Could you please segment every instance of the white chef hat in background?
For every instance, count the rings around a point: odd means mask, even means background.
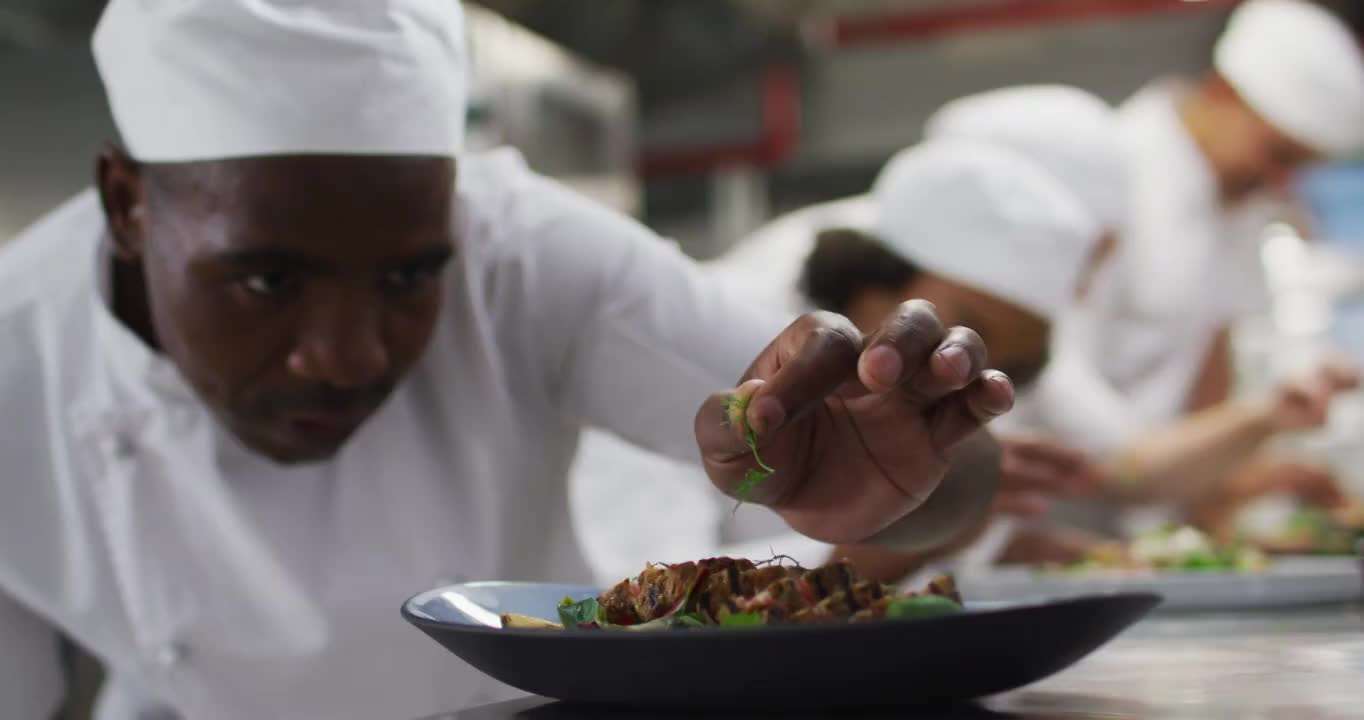
[[[1116,113],[1105,101],[1083,90],[1062,84],[1012,87],[980,93],[949,102],[932,115],[925,126],[925,135],[929,140],[954,138],[995,143],[1021,154],[1036,162],[1070,190],[1103,228],[1114,229],[1122,222],[1127,202],[1127,185],[1115,129]]]
[[[142,161],[167,162],[282,154],[453,155],[460,149],[464,132],[468,67],[462,5],[456,0],[110,0],[92,40],[95,56],[118,129],[131,155]]]
[[[1323,8],[1303,0],[1248,0],[1233,13],[1230,23],[1215,48],[1215,67],[1250,107],[1286,135],[1328,156],[1348,155],[1364,150],[1364,51],[1345,23]]]
[[[873,231],[892,250],[924,270],[999,297],[1045,317],[1052,317],[1071,302],[1082,274],[1104,230],[1071,193],[1036,163],[1012,151],[980,142],[936,139],[900,152],[885,165],[872,190],[877,216]]]

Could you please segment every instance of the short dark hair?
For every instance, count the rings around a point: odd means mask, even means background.
[[[920,271],[917,266],[893,252],[873,235],[850,228],[834,228],[817,233],[813,249],[805,261],[799,285],[800,290],[812,304],[821,309],[845,315],[858,293],[868,289],[898,291],[910,283]]]

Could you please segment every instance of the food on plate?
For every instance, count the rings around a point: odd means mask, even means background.
[[[1260,550],[1245,544],[1218,546],[1207,535],[1193,527],[1181,526],[1164,528],[1142,535],[1130,542],[1124,543],[1116,542],[1100,544],[1091,549],[1086,558],[1076,563],[1050,568],[1068,573],[1098,571],[1113,571],[1129,573],[1145,573],[1159,571],[1211,571],[1256,572],[1266,568],[1269,562]]]
[[[891,586],[859,578],[847,562],[835,562],[813,569],[783,564],[780,559],[757,563],[745,559],[715,558],[694,562],[647,566],[638,577],[627,579],[596,597],[578,601],[566,597],[557,609],[560,623],[508,614],[502,616],[502,627],[509,629],[598,629],[645,630],[680,629],[711,626],[734,627],[859,622],[888,618],[928,617],[962,612],[961,600],[951,576],[936,577],[923,592],[899,593]]]
[[[1357,504],[1335,511],[1327,511],[1316,509],[1303,509],[1295,512],[1289,521],[1285,530],[1276,537],[1260,541],[1260,546],[1273,553],[1324,554],[1348,554],[1353,553],[1357,543],[1364,538],[1364,505]]]
[[[537,618],[513,613],[501,614],[502,627],[507,628],[538,629],[561,629],[561,625]]]

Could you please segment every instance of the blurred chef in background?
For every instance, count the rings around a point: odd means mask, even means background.
[[[1267,307],[1267,292],[1257,239],[1294,173],[1305,165],[1355,153],[1364,147],[1364,55],[1350,27],[1332,10],[1307,0],[1249,0],[1236,10],[1215,48],[1213,68],[1198,81],[1164,80],[1153,83],[1120,107],[1117,136],[1126,166],[1128,200],[1111,262],[1098,275],[1091,295],[1058,324],[1052,365],[1019,408],[1015,423],[1057,435],[1090,452],[1109,455],[1185,413],[1213,408],[1228,399],[1232,384],[1230,327],[1235,320]],[[1223,487],[1268,491],[1280,484],[1320,486],[1325,479],[1294,467],[1257,464],[1244,465]],[[1317,396],[1354,386],[1349,368],[1326,367],[1301,383]],[[1228,457],[1243,457],[1258,444],[1237,444]]]
[[[1307,466],[1283,464],[1228,476],[1230,471],[1277,433],[1321,428],[1333,396],[1357,386],[1358,376],[1351,366],[1332,360],[1311,372],[1285,379],[1270,397],[1221,402],[1181,419],[1135,435],[1110,453],[1093,453],[1091,460],[1101,464],[1103,479],[1089,508],[1110,519],[1123,507],[1151,502],[1209,522],[1224,519],[1224,506],[1275,491],[1290,491],[1316,504],[1337,504],[1343,497],[1332,477]],[[1117,117],[1096,99],[1065,87],[1018,87],[986,92],[951,101],[928,119],[925,134],[928,139],[960,138],[1019,148],[1048,162],[1048,168],[1086,203],[1107,229],[1090,280],[1103,268],[1102,260],[1116,249],[1130,198],[1127,178],[1114,132]],[[1019,438],[1034,434],[1024,415],[1003,417],[991,428],[998,436]],[[1058,435],[1049,444],[1083,444],[1085,439]],[[1029,387],[1020,392],[1020,403],[1027,408],[1036,389]],[[1055,355],[1067,356],[1072,349],[1054,342]],[[1116,523],[1102,523],[1104,532],[1117,533]],[[1076,300],[1087,300],[1087,287],[1081,287]]]
[[[949,546],[912,556],[870,547],[836,549],[859,564],[862,571],[890,581],[931,562],[1062,562],[1078,558],[1103,537],[1121,533],[1117,519],[1124,508],[1153,503],[1211,530],[1225,530],[1228,508],[1269,492],[1288,491],[1323,507],[1341,503],[1342,495],[1332,477],[1305,465],[1279,465],[1228,476],[1230,470],[1277,433],[1321,427],[1332,397],[1358,382],[1353,369],[1330,362],[1315,372],[1285,380],[1270,398],[1217,403],[1185,419],[1139,431],[1110,449],[1090,453],[1073,446],[1069,435],[1005,416],[991,426],[1004,451],[1004,492],[996,504],[1003,514],[1032,522],[1000,521],[985,535],[974,529]],[[914,281],[919,267],[952,269],[924,252],[925,235],[879,227],[883,203],[913,210],[921,223],[934,216],[948,227],[968,226],[951,208],[992,208],[1000,203],[925,170],[912,175],[927,181],[893,198],[884,184],[876,195],[851,197],[808,207],[773,220],[709,266],[736,291],[758,304],[780,308],[792,316],[816,307],[845,314],[860,324],[871,323],[900,296],[918,293],[938,303],[934,289]],[[1026,86],[985,92],[950,102],[932,116],[925,127],[926,142],[948,148],[988,144],[1034,161],[1080,204],[1093,228],[1094,245],[1073,284],[1021,262],[1016,273],[986,276],[986,289],[1036,283],[1051,290],[1072,287],[1074,300],[1083,302],[1094,279],[1117,248],[1131,196],[1114,111],[1099,98],[1069,86]],[[760,508],[743,508],[728,520],[728,504],[694,490],[694,469],[664,458],[650,458],[599,432],[586,438],[575,475],[589,547],[601,549],[597,559],[651,548],[665,557],[690,557],[702,546],[723,554],[786,553],[808,563],[820,560],[828,547],[783,533],[781,523]],[[1049,358],[1037,346],[1048,338],[1047,314],[1013,312],[1008,303],[970,307],[965,310],[1020,386],[1020,402],[1027,406],[1033,379]],[[648,523],[619,515],[605,521],[585,508],[607,506],[609,497],[633,503],[668,505],[705,522],[680,525],[675,532],[657,532],[655,514]],[[998,225],[995,237],[965,243],[959,233],[929,234],[955,239],[936,248],[1007,258],[1011,232],[1025,232],[1029,225],[1019,217]],[[631,477],[671,477],[672,496],[651,495]],[[1073,311],[1073,302],[1056,302],[1051,314]],[[1047,523],[1036,519],[1062,499]],[[982,211],[979,222],[1002,216]],[[1064,262],[1049,269],[1064,275]],[[721,527],[718,538],[707,529]]]

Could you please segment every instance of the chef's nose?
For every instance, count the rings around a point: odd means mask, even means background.
[[[390,357],[382,338],[380,312],[372,303],[349,301],[338,298],[309,313],[288,360],[289,370],[301,378],[342,388],[367,386],[381,381],[390,370]]]

